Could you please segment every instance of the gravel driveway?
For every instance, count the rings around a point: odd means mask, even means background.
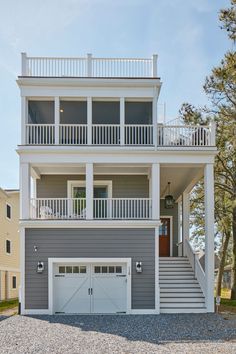
[[[115,316],[109,315],[71,316],[67,315],[55,316],[24,316],[0,317],[0,353],[6,354],[10,353],[14,354],[21,353],[27,354],[36,353],[90,354],[143,353],[202,353],[236,353],[236,319],[225,320],[222,316],[214,314],[182,314],[180,315],[137,315],[129,316],[121,315]]]

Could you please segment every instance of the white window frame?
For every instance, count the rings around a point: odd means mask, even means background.
[[[6,239],[5,242],[5,251],[7,255],[11,255],[12,253],[12,241],[8,239]],[[11,253],[7,252],[7,241],[11,242],[10,243],[10,252]]]
[[[68,181],[67,182],[67,194],[68,198],[73,198],[73,192],[72,194],[73,187],[86,187],[86,181],[84,180],[70,180]],[[112,198],[112,180],[94,180],[93,182],[93,186],[107,186],[108,194],[108,198]]]
[[[12,205],[10,203],[6,202],[6,219],[8,220],[12,220]],[[10,208],[10,219],[7,215],[7,209],[8,205]]]

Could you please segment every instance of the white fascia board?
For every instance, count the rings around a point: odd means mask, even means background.
[[[160,226],[160,220],[145,220],[147,221],[139,220],[141,221],[135,220],[90,220],[92,221],[86,220],[20,220],[19,223],[21,227],[28,228],[116,228],[114,229],[123,228],[154,228]]]
[[[49,150],[39,151],[39,149],[33,151],[32,149],[27,150],[18,149],[18,153],[20,154],[20,163],[43,164],[83,164],[87,163],[108,164],[120,163],[121,164],[150,164],[154,163],[173,164],[187,164],[191,165],[196,164],[214,163],[214,159],[215,155],[214,151],[199,151],[197,154],[196,151],[162,152],[164,151],[144,152],[139,150],[137,151],[116,151],[116,153],[111,149],[105,153],[106,152],[99,151],[92,153],[88,151],[85,151],[78,153],[78,150],[69,150],[60,148],[59,150]]]

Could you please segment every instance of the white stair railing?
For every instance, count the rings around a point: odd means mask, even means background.
[[[120,125],[104,124],[93,124],[92,127],[92,144],[95,145],[119,145],[120,143]]]
[[[87,125],[77,124],[60,124],[59,129],[59,143],[63,145],[86,145],[87,143]]]
[[[35,198],[31,200],[31,218],[34,219],[86,219],[86,198]]]
[[[125,125],[125,145],[153,145],[153,125]]]
[[[194,251],[189,241],[190,240],[185,240],[185,249],[186,255],[194,271],[194,274],[200,285],[203,292],[204,296],[206,295],[206,279],[204,270],[203,270],[198,257],[198,253]]]
[[[55,144],[55,125],[53,124],[26,124],[26,144],[31,145],[51,145]]]
[[[94,218],[97,219],[151,219],[151,198],[94,198]]]

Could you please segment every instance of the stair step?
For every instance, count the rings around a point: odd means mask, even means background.
[[[170,271],[174,270],[178,271],[187,270],[185,271],[189,270],[192,270],[192,267],[189,265],[184,266],[182,265],[171,265],[168,264],[164,265],[160,265],[159,267],[160,271],[167,270],[165,271]]]
[[[197,280],[193,279],[174,279],[172,278],[168,279],[164,278],[166,279],[161,279],[159,280],[160,284],[182,284],[183,286],[183,283],[188,285],[191,284],[191,285],[194,284],[198,284]]]
[[[184,280],[182,281],[189,280],[195,280],[194,275],[160,275],[159,278],[161,280],[174,280],[172,281],[179,280]]]
[[[160,292],[160,298],[172,298],[170,297],[177,298],[202,298],[204,299],[202,292],[179,292],[173,291],[175,292],[163,291],[165,292]]]
[[[182,305],[182,303],[205,303],[204,298],[200,298],[196,297],[193,298],[189,297],[177,297],[179,298],[173,297],[174,298],[166,297],[162,297],[161,295],[160,302],[161,304],[168,303],[168,304],[173,303],[177,303]]]
[[[192,290],[199,289],[199,290],[201,289],[198,283],[197,282],[193,283],[191,283],[183,284],[183,282],[175,283],[169,281],[167,282],[160,283],[160,289],[171,288],[176,289],[180,290],[179,289],[183,290],[184,289],[188,289]],[[169,289],[168,290],[169,292]]]
[[[174,261],[179,261],[184,260],[188,261],[188,258],[186,257],[159,257],[159,260],[162,261],[167,261],[165,260],[169,261],[171,260]]]
[[[160,309],[160,313],[167,313],[165,314],[171,313],[169,314],[174,313],[206,313],[207,311],[205,307],[201,308],[162,308]]]
[[[167,302],[163,303],[160,303],[160,308],[176,308],[180,309],[185,308],[203,308],[205,307],[205,303],[189,303],[191,302],[186,303],[172,302],[173,303]]]
[[[185,270],[181,271],[178,270],[174,271],[164,271],[160,270],[159,273],[160,276],[168,275],[168,276],[172,275],[171,276],[181,275],[185,276],[183,275],[190,275],[194,276],[194,272],[192,270],[186,271],[187,270],[183,271]]]

